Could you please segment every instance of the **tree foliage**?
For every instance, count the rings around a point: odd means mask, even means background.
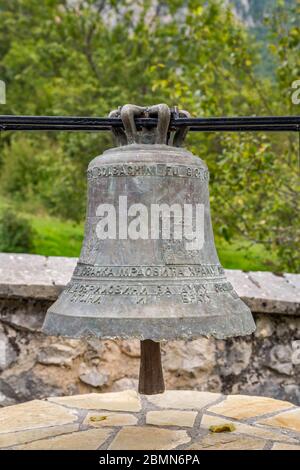
[[[31,226],[29,222],[24,218],[20,216],[9,209],[1,215],[0,222],[0,251],[4,252],[27,253],[32,251],[34,247],[33,245],[34,231]]]

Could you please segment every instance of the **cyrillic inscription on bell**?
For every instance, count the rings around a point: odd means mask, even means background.
[[[93,335],[102,338],[131,338],[150,339],[155,341],[212,335],[217,338],[251,334],[255,327],[250,310],[238,297],[232,286],[227,280],[215,249],[210,213],[208,184],[209,174],[206,164],[199,158],[179,146],[187,130],[169,132],[170,109],[165,105],[158,105],[148,109],[127,105],[120,110],[125,130],[114,131],[121,145],[108,151],[91,161],[88,168],[88,200],[84,242],[79,260],[70,283],[48,311],[43,330],[48,334],[78,337]],[[136,130],[134,116],[158,114],[157,128]]]

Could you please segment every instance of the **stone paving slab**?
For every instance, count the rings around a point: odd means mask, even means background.
[[[203,438],[198,440],[189,447],[187,447],[187,450],[263,450],[266,445],[266,441],[252,437],[248,436],[240,436],[225,434],[209,434]]]
[[[15,297],[39,299],[55,300],[61,291],[69,281],[77,262],[77,258],[55,257],[46,257],[37,255],[0,253],[0,297],[11,298]],[[245,272],[238,270],[226,270],[227,277],[240,297],[246,302],[253,312],[286,314],[291,315],[300,315],[300,275],[284,273],[279,275],[269,272]]]
[[[175,449],[181,445],[190,442],[190,438],[185,430],[175,430],[177,431],[156,427],[145,427],[128,427],[120,430],[111,444],[108,448],[110,450],[165,450]]]
[[[277,428],[283,428],[295,430],[295,431],[300,432],[300,409],[298,408],[297,408],[290,411],[284,412],[263,420],[259,421],[260,424],[263,424]]]
[[[10,430],[13,425],[13,431],[24,431],[27,429],[31,429],[42,428],[51,426],[68,424],[77,421],[77,416],[76,412],[54,404],[38,400],[35,400],[10,407],[5,407],[0,410],[0,433],[12,431]]]
[[[272,446],[271,450],[300,450],[300,446],[295,445],[291,445],[282,443],[276,443]]]
[[[165,393],[151,396],[148,397],[148,401],[160,408],[188,409],[196,409],[200,410],[208,405],[213,403],[220,398],[221,398],[221,394],[206,392],[199,393],[198,391],[188,390],[167,390]]]
[[[134,390],[126,390],[115,393],[93,393],[86,395],[75,395],[68,397],[60,397],[48,398],[49,401],[70,407],[84,409],[92,409],[97,410],[101,409],[105,410],[126,411],[138,412],[141,408],[140,398]]]
[[[290,403],[263,397],[255,397],[236,395],[227,396],[205,392],[179,390],[153,396],[141,396],[131,390],[121,392],[90,394],[66,397],[53,397],[46,400],[37,400],[0,409],[0,448],[22,450],[55,449],[126,450],[170,450],[174,449],[187,450],[300,450],[300,408]],[[224,424],[232,424],[226,427],[231,432],[212,432],[211,427],[226,430]]]
[[[221,415],[237,419],[252,418],[274,412],[277,412],[291,408],[293,406],[291,403],[270,398],[239,395],[230,395],[225,400],[218,404],[209,408],[208,411]]]
[[[25,445],[22,445],[13,447],[14,450],[84,450],[97,450],[99,446],[106,441],[112,431],[108,429],[91,429],[93,430],[82,431],[75,433],[66,434],[52,438],[38,440]]]
[[[232,430],[229,435],[236,435],[234,434],[252,436],[259,438],[262,438],[266,440],[278,441],[298,444],[298,440],[286,434],[283,429],[281,433],[279,429],[266,428],[265,426],[261,427],[254,424],[246,424],[243,422],[235,420],[230,420],[222,416],[220,420],[220,416],[204,414],[201,420],[201,428],[209,430],[211,426],[219,426],[229,424],[233,426]]]
[[[163,426],[174,426],[189,427],[193,427],[195,420],[197,416],[197,411],[175,410],[158,410],[156,411],[149,411],[146,416],[146,424],[158,425]]]
[[[15,446],[21,444],[25,444],[45,438],[68,434],[79,430],[79,424],[66,424],[64,425],[47,427],[43,428],[35,429],[28,429],[24,431],[13,432],[3,433],[0,434],[0,447],[8,447]]]

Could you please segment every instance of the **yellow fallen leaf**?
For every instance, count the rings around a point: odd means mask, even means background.
[[[107,416],[91,416],[89,419],[90,421],[95,422],[102,421],[107,419]]]
[[[235,428],[234,424],[228,423],[222,423],[224,424],[216,425],[211,425],[209,429],[211,432],[215,433],[228,432],[232,432],[236,430],[236,426]]]

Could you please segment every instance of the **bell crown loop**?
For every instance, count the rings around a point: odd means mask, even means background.
[[[119,146],[134,144],[163,144],[177,147],[181,146],[189,129],[187,126],[173,131],[169,128],[172,114],[178,118],[183,117],[189,118],[190,114],[186,111],[182,110],[179,111],[177,106],[171,108],[163,102],[159,104],[146,107],[131,104],[127,104],[117,109],[110,112],[109,117],[121,117],[123,124],[123,128],[112,128],[112,132]],[[138,131],[134,118],[142,118],[157,117],[158,121],[156,127],[151,129],[144,127]]]

